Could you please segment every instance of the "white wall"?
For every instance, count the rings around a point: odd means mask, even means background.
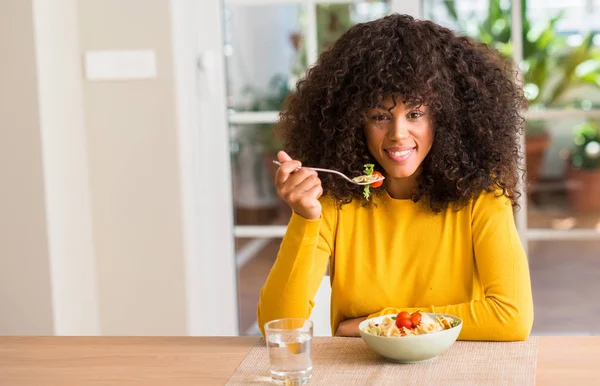
[[[81,66],[77,17],[77,0],[64,0],[60,2],[50,2],[46,0],[33,0],[33,14],[35,38],[40,124],[46,209],[48,244],[55,335],[98,335],[100,331],[97,297],[96,274],[94,257],[87,152],[85,138]]]
[[[237,333],[237,310],[232,228],[231,186],[229,176],[222,47],[219,39],[202,39],[215,53],[219,79],[210,95],[198,104],[197,85],[195,63],[198,45],[174,47],[172,30],[180,19],[171,17],[171,0],[68,0],[57,2],[42,0],[5,0],[0,5],[0,179],[0,335],[211,335],[231,335]],[[158,76],[154,79],[93,83],[83,78],[83,53],[87,50],[113,50],[148,49],[156,52]],[[188,18],[185,36],[195,39],[199,20],[209,37],[219,33],[219,0],[210,0],[210,14],[191,15],[187,6],[178,11]],[[218,162],[220,183],[209,191],[198,179],[212,160]],[[175,87],[174,55],[187,72]],[[176,111],[178,101],[196,118],[192,123]],[[188,5],[208,4],[203,0],[185,0]],[[223,321],[216,324],[207,314]]]
[[[153,79],[112,82],[84,82],[85,121],[92,194],[92,211],[94,235],[94,250],[97,262],[98,292],[101,328],[104,335],[185,335],[187,331],[184,254],[183,249],[177,130],[175,114],[170,5],[170,0],[79,0],[80,49],[82,53],[88,50],[155,50],[157,60],[157,77]]]
[[[53,334],[54,329],[51,296],[51,290],[44,190],[38,103],[32,5],[30,1],[16,0],[3,0],[0,4],[0,55],[2,59],[0,70],[0,282],[0,335],[30,334],[39,335]]]

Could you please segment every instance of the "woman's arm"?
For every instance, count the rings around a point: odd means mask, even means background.
[[[493,193],[484,193],[475,201],[472,208],[472,236],[476,268],[485,293],[482,299],[460,304],[427,306],[414,308],[388,308],[367,317],[396,313],[402,310],[413,312],[417,310],[455,315],[464,320],[459,340],[484,340],[503,341],[524,340],[529,336],[533,322],[533,303],[528,262],[517,231],[510,202],[504,197],[495,197]],[[349,334],[357,334],[359,331],[350,331]]]
[[[367,317],[358,317],[360,318],[347,319],[340,323],[336,332],[335,336],[346,337],[356,337],[360,336],[359,329],[359,324],[363,321],[367,319]]]
[[[257,312],[259,327],[264,336],[264,323],[276,319],[290,317],[309,318],[314,304],[313,299],[321,282],[333,249],[333,224],[337,218],[336,205],[321,197],[323,192],[320,180],[316,171],[301,167],[301,162],[292,159],[285,151],[280,151],[277,156],[281,165],[276,172],[275,185],[279,196],[292,208],[293,212],[277,258],[261,291]]]
[[[335,220],[335,212],[324,204],[322,218],[318,220],[308,220],[294,213],[289,223],[276,260],[261,291],[257,314],[259,327],[264,336],[264,324],[269,321],[281,318],[294,317],[309,318],[314,304],[313,300],[325,274],[330,257],[333,252],[333,232]]]

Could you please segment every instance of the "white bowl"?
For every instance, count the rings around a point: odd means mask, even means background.
[[[367,345],[374,351],[384,357],[392,361],[403,363],[411,363],[424,361],[432,359],[444,352],[455,342],[461,330],[463,324],[461,319],[455,316],[443,314],[423,313],[434,319],[437,316],[444,316],[452,320],[458,320],[459,324],[452,328],[446,330],[420,335],[396,337],[389,337],[373,335],[363,331],[368,326],[371,321],[380,322],[387,317],[397,316],[396,314],[386,315],[365,320],[359,324],[359,328],[361,336]]]

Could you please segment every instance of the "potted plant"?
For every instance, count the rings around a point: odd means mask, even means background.
[[[566,105],[570,102],[565,98],[567,91],[580,84],[590,84],[596,87],[600,86],[598,75],[600,75],[600,62],[598,58],[598,51],[593,45],[594,32],[588,32],[577,47],[570,47],[565,37],[556,33],[555,26],[564,16],[562,12],[550,19],[533,24],[527,16],[527,0],[521,0],[523,47],[523,61],[520,65],[524,73],[524,90],[529,102],[529,110],[539,110]],[[488,12],[485,19],[478,23],[473,15],[459,17],[453,1],[444,1],[448,14],[463,32],[493,47],[506,56],[512,56],[513,49],[511,39],[511,15],[510,2],[498,0],[489,0]],[[530,185],[537,180],[547,149],[551,143],[545,120],[529,120],[525,127],[527,174],[528,181]]]
[[[568,197],[570,204],[576,211],[583,212],[600,212],[600,120],[589,120],[575,129],[573,141],[574,143],[570,154],[567,174],[569,182]]]

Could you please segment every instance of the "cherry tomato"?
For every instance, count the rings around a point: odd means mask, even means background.
[[[405,327],[410,329],[411,327],[412,329],[412,322],[410,318],[411,316],[410,312],[402,311],[397,314],[396,319],[396,326],[399,328]]]
[[[376,188],[380,187],[383,183],[383,180],[380,180],[370,184],[371,187]],[[377,171],[373,171],[372,175],[377,175],[378,179],[379,178],[383,177],[381,173]]]
[[[413,328],[412,327],[412,323],[410,319],[402,318],[397,318],[396,321],[396,326],[399,328],[405,327],[409,329]]]
[[[397,319],[410,319],[411,314],[409,312],[405,311],[402,311],[397,314]]]
[[[419,312],[415,312],[411,314],[410,319],[413,328],[418,327],[421,322],[422,316]]]

